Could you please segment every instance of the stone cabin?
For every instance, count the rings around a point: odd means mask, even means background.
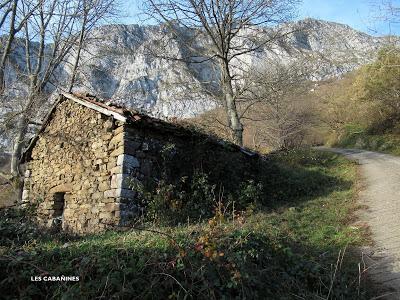
[[[42,127],[24,152],[22,160],[25,166],[25,174],[22,204],[37,203],[38,224],[47,227],[55,227],[77,234],[98,232],[113,226],[124,225],[137,214],[136,192],[132,186],[132,181],[142,181],[156,175],[160,162],[160,154],[164,146],[170,143],[186,149],[190,155],[198,143],[208,143],[215,148],[227,148],[222,143],[203,134],[194,134],[192,130],[177,124],[160,120],[141,113],[106,104],[93,96],[64,93],[60,95],[43,122]],[[246,156],[255,155],[230,143],[229,148]]]

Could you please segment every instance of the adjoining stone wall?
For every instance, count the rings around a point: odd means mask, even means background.
[[[157,130],[152,129],[144,130],[138,125],[133,124],[124,126],[120,133],[113,138],[118,141],[118,147],[116,151],[119,155],[117,160],[118,164],[117,170],[113,176],[112,182],[115,182],[116,186],[121,187],[119,196],[121,216],[120,224],[124,225],[131,222],[138,214],[140,207],[138,207],[137,194],[135,190],[135,183],[154,178],[159,178],[158,168],[161,160],[161,152],[163,148],[168,142],[170,138],[168,135],[157,135]]]
[[[217,142],[206,135],[179,129],[169,130],[161,126],[138,122],[124,126],[121,135],[114,137],[119,139],[118,160],[123,162],[118,170],[119,174],[114,176],[119,183],[125,196],[120,199],[121,224],[129,223],[143,208],[145,212],[146,207],[139,207],[142,199],[134,192],[136,183],[143,187],[150,183],[151,187],[161,180],[180,180],[184,177],[191,178],[198,170],[217,177],[215,183],[221,183],[224,177],[229,179],[235,170],[235,164],[252,169],[253,161],[236,149],[229,148],[226,144]],[[235,185],[236,181],[231,183]]]
[[[119,194],[116,179],[121,172],[122,164],[119,154],[118,146],[120,141],[119,136],[122,130],[122,125],[95,111],[69,100],[65,100],[58,105],[51,120],[39,137],[31,152],[31,156],[26,166],[25,182],[22,201],[27,202],[38,203],[38,220],[40,224],[48,227],[52,226],[55,211],[53,198],[55,193],[65,193],[64,197],[65,201],[62,228],[67,231],[78,233],[98,232],[111,225],[119,224],[120,216]]]

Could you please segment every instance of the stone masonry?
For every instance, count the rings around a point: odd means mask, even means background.
[[[79,234],[99,232],[112,226],[124,225],[137,215],[138,211],[134,182],[157,177],[157,170],[162,163],[160,159],[164,146],[172,142],[177,148],[186,149],[186,153],[191,157],[198,141],[204,142],[204,136],[196,140],[191,134],[175,125],[141,114],[106,105],[89,97],[63,94],[50,112],[38,134],[32,140],[23,157],[26,168],[22,204],[30,203],[37,204],[38,223],[45,227],[55,227],[70,232]]]
[[[109,224],[118,224],[120,217],[120,205],[119,201],[120,193],[117,193],[118,178],[122,169],[121,165],[123,156],[119,151],[122,126],[100,113],[70,101],[64,101],[58,105],[51,119],[33,147],[30,160],[27,162],[23,195],[23,201],[30,201],[38,204],[38,216],[40,224],[50,227],[53,221],[54,207],[53,197],[55,193],[65,193],[62,229],[78,233],[101,231]]]

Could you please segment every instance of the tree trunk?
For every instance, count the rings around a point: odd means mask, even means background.
[[[19,169],[20,161],[24,145],[24,141],[27,130],[28,125],[28,121],[25,113],[24,112],[21,118],[18,122],[17,131],[16,136],[14,140],[14,144],[12,152],[11,163],[11,174],[15,177],[21,176],[20,175],[20,171]]]
[[[81,52],[83,47],[85,33],[86,29],[87,16],[87,12],[85,9],[81,29],[79,38],[77,54],[73,67],[70,84],[68,90],[69,93],[71,93],[75,82],[76,78],[77,71],[80,59]]]
[[[232,78],[230,74],[228,61],[222,63],[222,84],[223,94],[227,116],[228,125],[232,133],[233,142],[241,146],[243,145],[243,126],[241,123],[237,109],[236,102],[232,85]]]
[[[17,198],[20,202],[22,198],[23,186],[23,182],[24,178],[20,171],[20,166],[22,154],[23,152],[25,139],[28,128],[29,120],[27,113],[30,111],[29,108],[32,103],[32,99],[31,97],[27,107],[23,113],[17,125],[17,132],[14,141],[14,145],[12,150],[11,161],[11,170],[12,180],[14,188],[17,192]]]
[[[234,98],[232,94],[229,93],[225,95],[225,100],[227,104],[227,112],[230,122],[230,126],[232,133],[233,142],[241,146],[243,145],[243,127],[240,121],[237,111],[236,104]]]
[[[11,48],[15,35],[15,22],[17,6],[17,0],[15,0],[14,2],[13,0],[11,15],[10,20],[9,31],[5,47],[4,47],[0,63],[0,94],[2,94],[4,90],[5,86],[4,72],[7,59],[11,50]]]
[[[23,150],[25,138],[27,133],[29,124],[30,118],[28,114],[32,112],[32,108],[34,103],[35,95],[33,87],[35,86],[33,80],[30,86],[31,91],[28,97],[27,103],[25,107],[17,124],[17,131],[15,136],[14,143],[11,160],[11,174],[15,177],[21,176],[19,168],[21,157]],[[30,78],[35,81],[35,78]]]

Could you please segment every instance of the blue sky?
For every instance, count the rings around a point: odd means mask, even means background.
[[[383,0],[303,0],[303,3],[299,7],[299,19],[310,17],[337,22],[346,24],[354,28],[373,35],[382,35],[390,33],[400,35],[400,23],[395,24],[382,21],[376,18],[379,14],[379,8],[373,3],[382,3]],[[126,0],[122,9],[123,14],[127,16],[118,20],[119,23],[139,23],[140,19],[138,15],[141,0]],[[397,7],[400,6],[400,0],[391,0]]]
[[[400,24],[390,24],[379,19],[378,16],[383,13],[375,3],[382,3],[382,0],[303,0],[303,3],[300,8],[299,12],[300,18],[308,17],[312,17],[346,24],[356,29],[366,32],[370,34],[379,35],[391,33],[394,34],[400,34]],[[391,2],[397,6],[400,6],[400,0],[395,0]]]

